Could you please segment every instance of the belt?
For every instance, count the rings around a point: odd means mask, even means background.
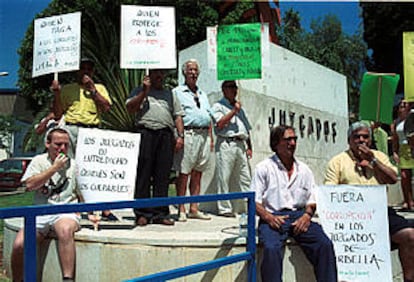
[[[86,128],[97,128],[98,126],[99,125],[90,124],[76,123],[66,122],[66,125],[70,125],[75,126]]]
[[[237,136],[233,137],[224,137],[220,136],[220,138],[222,138],[228,142],[240,141],[244,141],[246,140],[242,138]]]
[[[184,129],[187,130],[208,130],[209,128],[210,127],[206,127],[190,126],[184,126]]]

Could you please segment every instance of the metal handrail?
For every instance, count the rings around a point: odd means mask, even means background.
[[[0,209],[0,218],[24,217],[24,238],[25,242],[24,257],[24,267],[25,265],[24,281],[32,282],[36,282],[36,276],[37,262],[31,258],[36,258],[36,216],[62,213],[85,212],[100,210],[112,210],[130,208],[141,208],[198,202],[210,202],[220,200],[227,200],[247,198],[248,204],[248,231],[246,241],[246,252],[197,264],[132,279],[126,281],[163,281],[180,277],[220,267],[226,265],[244,261],[248,261],[248,282],[256,281],[256,266],[255,257],[256,251],[255,228],[255,209],[254,192],[237,192],[221,195],[215,194],[196,196],[186,196],[162,198],[142,199],[127,201],[106,202],[94,203],[85,203],[58,205],[41,205],[22,207]]]

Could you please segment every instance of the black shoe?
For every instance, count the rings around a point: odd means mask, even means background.
[[[146,226],[148,224],[148,220],[147,218],[143,216],[140,216],[136,218],[135,223],[136,226]]]
[[[165,218],[155,218],[157,219],[153,219],[152,222],[154,224],[170,225],[174,225],[175,223],[175,221],[171,219]]]
[[[104,215],[102,212],[101,220],[104,221],[119,221],[119,219],[112,213],[107,214],[109,215]]]
[[[218,214],[220,216],[226,217],[229,218],[234,218],[237,216],[232,212],[227,212]]]

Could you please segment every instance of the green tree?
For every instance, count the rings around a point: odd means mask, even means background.
[[[358,112],[359,98],[359,90],[363,74],[365,70],[365,63],[367,56],[367,48],[359,32],[353,35],[348,35],[343,33],[341,23],[337,17],[329,14],[312,20],[309,33],[300,26],[300,15],[295,11],[291,9],[284,14],[282,26],[278,31],[281,45],[288,49],[312,60],[344,75],[347,77],[349,111],[350,115],[354,115]]]
[[[401,75],[399,86],[397,92],[403,92],[403,66],[402,35],[404,31],[414,31],[414,6],[412,2],[384,2],[378,3],[360,2],[364,27],[364,31],[363,36],[370,50],[371,55],[370,59],[367,63],[367,70],[378,72],[393,72]]]
[[[82,28],[82,55],[94,59],[96,63],[96,79],[106,85],[113,101],[113,105],[110,111],[103,118],[104,127],[120,130],[130,130],[133,126],[133,117],[126,112],[125,101],[133,87],[139,85],[142,80],[143,72],[139,70],[130,70],[120,69],[119,60],[120,40],[119,36],[120,26],[120,8],[121,4],[132,5],[142,5],[175,6],[177,15],[177,43],[179,50],[187,47],[205,39],[205,26],[212,26],[222,23],[234,23],[242,16],[245,10],[254,7],[252,2],[242,2],[232,5],[231,9],[227,9],[220,12],[219,6],[223,3],[217,0],[213,1],[161,0],[156,1],[148,0],[115,0],[111,1],[97,0],[53,0],[46,9],[35,17],[39,18],[78,11],[82,12],[81,24]],[[18,83],[22,94],[30,101],[35,113],[41,112],[48,108],[53,97],[48,88],[53,78],[52,74],[31,78],[32,68],[33,40],[33,22],[27,29],[26,34],[19,50],[20,60],[19,79]],[[59,74],[59,80],[63,83],[72,82],[75,76],[73,72]],[[168,87],[176,86],[175,72],[171,72],[167,80]]]

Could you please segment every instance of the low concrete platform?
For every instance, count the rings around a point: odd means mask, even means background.
[[[185,266],[240,253],[245,251],[245,238],[239,236],[238,223],[238,218],[228,218],[212,215],[212,220],[202,220],[190,219],[186,222],[176,222],[175,226],[149,225],[142,227],[135,227],[133,213],[128,211],[114,212],[122,221],[115,223],[102,223],[99,231],[95,231],[89,221],[82,219],[82,230],[76,233],[77,263],[76,281],[105,282],[120,281],[149,274]],[[284,266],[284,280],[306,282],[315,281],[312,268],[298,245],[289,241],[285,249]],[[247,281],[246,263],[239,263],[192,275],[174,280],[179,281]],[[57,256],[55,243],[52,239],[50,244],[45,244],[38,253],[40,263],[44,257],[43,271],[38,274],[39,280],[50,282],[60,280],[60,268]],[[18,218],[6,219],[4,231],[4,267],[10,274],[10,257],[12,244],[18,230],[22,224],[22,219]],[[394,281],[402,281],[397,252],[393,250],[392,257]],[[258,266],[257,271],[260,276],[260,263],[261,251],[260,246],[257,250]],[[409,218],[414,218],[414,213],[405,213]],[[257,281],[261,281],[258,275]]]

